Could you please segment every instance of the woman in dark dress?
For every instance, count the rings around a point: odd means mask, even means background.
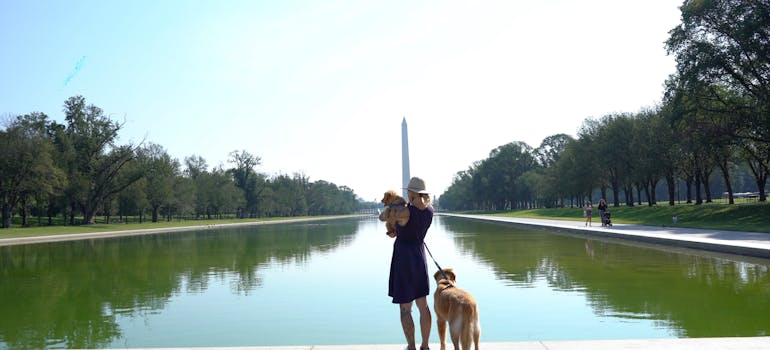
[[[603,199],[605,198],[601,198],[598,203],[598,209],[600,212],[600,216],[601,222],[603,227],[606,226],[606,221],[605,214],[607,209],[607,205],[605,200]]]
[[[428,349],[431,324],[431,316],[426,297],[429,293],[429,276],[427,270],[427,262],[423,243],[428,229],[431,225],[434,211],[430,203],[430,199],[423,180],[414,176],[410,181],[407,190],[409,205],[409,220],[405,226],[396,225],[396,232],[389,235],[395,238],[391,263],[388,295],[393,298],[393,303],[400,305],[400,317],[403,330],[408,344],[406,349],[415,349],[415,327],[411,313],[412,303],[416,302],[420,315],[420,327],[422,339],[420,350]]]

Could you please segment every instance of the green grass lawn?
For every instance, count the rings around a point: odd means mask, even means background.
[[[661,205],[650,207],[645,205],[630,207],[625,206],[615,207],[610,206],[609,210],[612,214],[612,223],[636,224],[651,226],[673,226],[695,228],[708,228],[726,230],[761,232],[770,232],[770,203],[747,203],[730,205],[724,204],[709,204],[697,205],[679,204],[675,206]],[[485,214],[514,217],[584,221],[582,208],[556,208],[554,209],[537,209],[490,213]],[[598,210],[594,207],[593,222],[600,223]],[[678,223],[674,224],[672,219],[673,215],[678,217]]]

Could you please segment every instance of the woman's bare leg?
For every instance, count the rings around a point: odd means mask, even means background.
[[[431,328],[432,319],[430,311],[428,305],[426,297],[422,297],[415,300],[420,314],[420,323],[422,340],[421,347],[423,349],[427,349],[429,346],[429,339]]]
[[[400,304],[400,318],[403,330],[407,343],[408,349],[415,349],[415,327],[411,313],[412,302],[406,303]]]

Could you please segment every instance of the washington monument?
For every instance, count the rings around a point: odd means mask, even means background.
[[[402,193],[404,198],[408,201],[407,192],[407,188],[410,178],[409,160],[408,139],[407,124],[404,116],[402,123]]]

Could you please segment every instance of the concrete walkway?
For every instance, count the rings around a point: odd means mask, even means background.
[[[746,337],[744,338],[696,338],[672,339],[622,340],[583,341],[536,341],[522,342],[490,343],[480,342],[480,348],[486,350],[636,350],[640,349],[661,350],[765,350],[770,349],[770,337]],[[227,350],[401,350],[406,349],[404,345],[392,345],[335,345],[301,346],[246,347],[220,348],[173,348],[177,349],[193,349],[202,350],[206,349]],[[431,344],[431,349],[440,350],[439,344]],[[450,342],[446,349],[454,349]]]
[[[596,222],[591,226],[585,226],[584,222],[540,219],[516,218],[485,215],[473,215],[445,214],[440,215],[466,218],[479,220],[517,224],[554,229],[574,233],[636,241],[712,251],[764,258],[770,258],[770,231],[764,233],[685,228],[673,226],[660,227],[622,224],[615,224],[611,227],[602,227],[600,223]]]

